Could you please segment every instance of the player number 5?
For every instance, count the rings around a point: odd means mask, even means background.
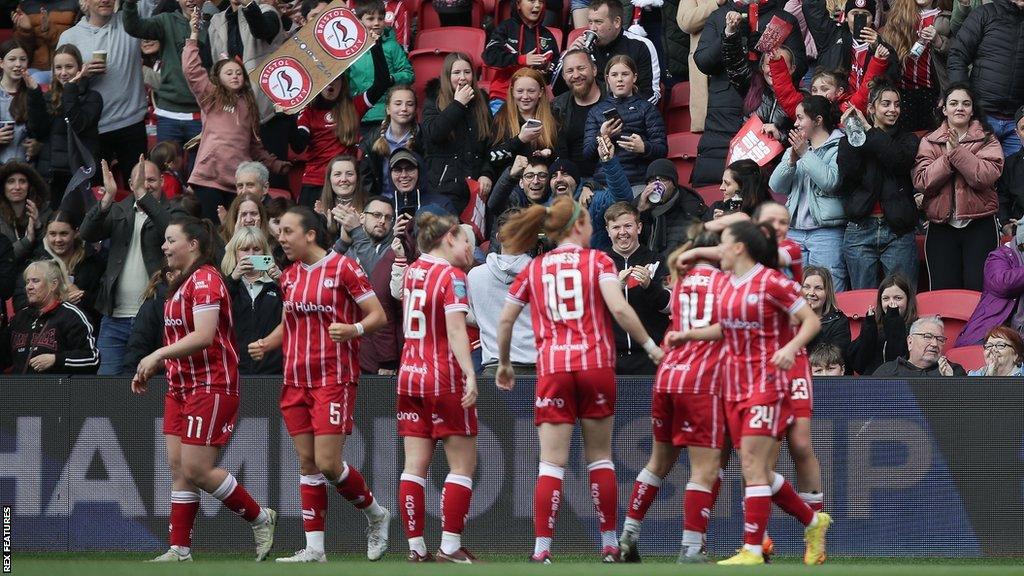
[[[334,402],[329,403],[329,420],[330,424],[336,426],[341,424],[341,419],[342,415],[340,411],[340,403]]]

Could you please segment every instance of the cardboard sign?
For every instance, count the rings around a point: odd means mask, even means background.
[[[761,54],[769,54],[783,45],[788,36],[792,32],[793,25],[778,16],[773,16],[760,38],[754,49]]]
[[[730,151],[728,163],[743,159],[752,159],[760,166],[764,167],[777,156],[783,152],[784,148],[782,144],[771,136],[763,132],[763,123],[756,114],[750,117],[730,142]]]
[[[304,25],[249,74],[253,85],[259,87],[275,105],[290,113],[298,113],[318,94],[372,47],[368,32],[356,16],[346,5],[345,0],[334,0],[320,16]]]

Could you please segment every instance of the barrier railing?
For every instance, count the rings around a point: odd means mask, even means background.
[[[1024,555],[1024,383],[1019,379],[949,379],[926,381],[821,378],[815,381],[814,444],[821,463],[827,509],[837,522],[830,536],[830,554],[902,556]],[[162,382],[154,382],[145,396],[131,395],[127,379],[8,377],[0,379],[0,503],[14,507],[14,546],[20,550],[156,550],[165,547],[170,485],[162,433]],[[511,394],[496,390],[491,382],[481,380],[479,458],[471,513],[464,542],[474,551],[525,554],[532,549],[532,500],[538,449],[533,423],[533,381],[521,380]],[[222,454],[221,464],[239,477],[258,500],[276,508],[281,514],[275,548],[284,553],[303,547],[296,458],[277,409],[279,379],[246,378],[234,437]],[[392,379],[370,377],[360,384],[355,431],[345,447],[345,460],[360,468],[383,504],[393,510],[403,455],[394,417],[395,389]],[[619,482],[620,523],[636,472],[646,463],[650,445],[650,380],[637,378],[620,379],[613,451]],[[565,498],[556,532],[556,552],[594,552],[598,546],[597,520],[590,498],[579,438],[575,439],[565,482]],[[681,499],[688,473],[685,455],[664,483],[643,527],[643,551],[648,554],[674,554],[681,536]],[[202,550],[249,550],[252,536],[243,522],[205,495],[195,531],[195,547]],[[738,547],[742,533],[742,489],[737,462],[731,464],[708,532],[711,551],[722,555]],[[328,551],[363,550],[363,516],[332,494],[328,516]],[[427,489],[427,542],[439,540],[439,491],[446,469],[438,453]],[[800,526],[776,510],[770,530],[781,552],[802,551]],[[392,526],[392,551],[404,551],[404,537],[397,519]],[[782,452],[779,471],[795,482],[788,453]]]

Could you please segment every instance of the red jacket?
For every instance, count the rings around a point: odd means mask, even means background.
[[[789,118],[795,120],[796,114],[796,107],[802,102],[804,95],[794,84],[784,59],[778,58],[769,62],[772,85],[776,98]],[[836,103],[841,112],[845,112],[851,105],[866,114],[869,95],[870,82],[874,79],[883,75],[888,67],[888,59],[870,58],[861,86],[854,86],[855,78],[853,74],[850,75],[850,91],[841,93]]]
[[[967,133],[952,152],[946,152],[948,123],[944,120],[939,128],[925,136],[920,143],[913,175],[914,188],[923,193],[925,197],[923,207],[930,222],[947,223],[954,217],[958,219],[976,219],[995,214],[998,209],[998,199],[995,184],[1002,171],[1004,156],[999,140],[990,133],[986,133],[976,119],[970,125]]]

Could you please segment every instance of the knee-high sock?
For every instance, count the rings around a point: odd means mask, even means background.
[[[534,517],[535,537],[552,539],[558,511],[562,500],[562,483],[564,475],[564,468],[541,462],[539,466],[539,473],[535,491],[535,512]]]
[[[188,491],[171,491],[171,509],[169,525],[169,545],[190,548],[194,523],[199,508],[200,498],[199,493]]]
[[[629,506],[627,512],[627,523],[632,520],[631,525],[635,525],[635,529],[639,529],[639,524],[644,518],[648,510],[654,501],[661,485],[662,479],[645,468],[639,472],[634,484],[632,494],[629,501]]]
[[[771,487],[772,497],[772,502],[779,506],[781,509],[798,520],[806,527],[813,521],[815,513],[800,497],[789,482],[784,477],[777,473],[773,473],[773,478]]]
[[[745,490],[744,509],[745,530],[744,541],[744,547],[760,553],[764,535],[770,515],[772,499],[771,489],[770,485],[748,485]]]
[[[224,481],[211,495],[221,501],[225,506],[251,523],[262,519],[262,508],[247,491],[242,484],[238,483],[233,475],[228,474]]]
[[[451,554],[461,549],[461,537],[470,506],[472,494],[472,479],[466,476],[449,473],[446,478],[442,494],[442,534],[441,551],[447,554]]]

